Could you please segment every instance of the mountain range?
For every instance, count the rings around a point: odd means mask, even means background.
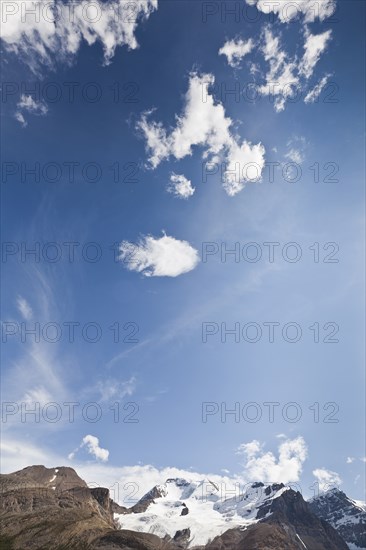
[[[363,503],[349,498],[341,491],[334,489],[306,502],[299,492],[282,484],[266,484],[259,482],[249,484],[242,494],[223,495],[216,483],[207,479],[197,482],[179,478],[169,479],[163,484],[155,486],[130,508],[114,503],[107,488],[89,488],[73,469],[68,467],[47,468],[43,466],[31,466],[22,470],[0,476],[1,494],[0,518],[1,522],[0,549],[5,550],[30,548],[36,550],[117,550],[176,550],[180,549],[203,550],[353,550],[366,549],[366,509]]]

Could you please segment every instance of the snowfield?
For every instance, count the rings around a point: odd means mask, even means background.
[[[162,495],[151,502],[145,513],[127,514],[114,514],[120,528],[151,533],[163,537],[168,534],[172,539],[178,530],[190,529],[190,545],[204,545],[217,536],[234,527],[246,527],[258,521],[257,516],[258,509],[270,503],[274,498],[278,498],[288,488],[276,486],[268,486],[268,488],[262,484],[254,484],[246,490],[244,494],[225,499],[221,498],[219,487],[213,482],[207,479],[200,482],[193,482],[180,479],[168,479],[165,484],[156,487]],[[181,515],[184,509],[185,515]]]

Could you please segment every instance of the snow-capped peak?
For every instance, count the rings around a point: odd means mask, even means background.
[[[266,486],[262,483],[256,483],[249,485],[243,495],[233,489],[227,490],[211,480],[207,478],[200,481],[191,481],[179,478],[169,478],[164,484],[156,486],[143,496],[141,500],[134,507],[134,513],[128,514],[116,514],[116,518],[120,526],[124,529],[154,533],[162,537],[168,535],[173,538],[177,531],[190,530],[190,544],[203,545],[216,536],[233,527],[246,527],[267,516],[273,499],[278,498],[287,488],[280,484]]]

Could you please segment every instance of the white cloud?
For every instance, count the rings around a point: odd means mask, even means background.
[[[325,75],[306,95],[304,99],[305,104],[306,103],[313,103],[317,100],[328,81],[330,75]]]
[[[313,470],[313,475],[317,480],[319,484],[319,489],[322,491],[326,491],[334,487],[334,486],[338,487],[342,482],[341,478],[340,478],[339,474],[333,471],[322,468],[317,469]]]
[[[303,17],[304,23],[309,23],[318,19],[322,21],[329,17],[334,13],[336,5],[336,0],[298,0],[294,1],[290,0],[246,0],[247,3],[251,5],[256,5],[258,10],[266,14],[275,13],[281,22],[286,23],[295,20],[299,17]]]
[[[34,407],[36,402],[38,404],[42,407],[47,404],[52,402],[53,399],[51,394],[43,386],[39,386],[29,390],[25,393],[22,402],[28,403]]]
[[[169,133],[161,123],[149,120],[152,111],[144,113],[137,126],[144,136],[149,157],[150,167],[155,168],[164,160],[172,156],[176,159],[181,159],[192,154],[192,146],[199,146],[203,148],[203,158],[216,163],[222,159],[224,167],[224,187],[227,193],[232,196],[241,190],[247,181],[257,181],[261,176],[264,165],[264,159],[265,149],[261,143],[254,145],[245,140],[241,143],[238,138],[231,133],[232,120],[226,116],[225,109],[221,103],[216,103],[209,90],[214,83],[214,76],[210,74],[203,74],[191,73],[188,90],[185,97],[185,103],[183,114],[176,117],[176,126]]]
[[[348,464],[350,464],[354,462],[355,458],[353,457],[347,457],[346,462]]]
[[[22,316],[25,320],[31,320],[33,316],[33,312],[31,307],[27,301],[27,300],[20,296],[18,296],[17,301],[17,307]]]
[[[140,465],[119,467],[115,467],[99,463],[92,464],[79,464],[76,466],[78,474],[90,485],[97,485],[111,488],[111,496],[114,500],[122,505],[130,506],[136,502],[153,487],[165,483],[168,478],[180,478],[185,479],[191,482],[200,482],[208,479],[217,485],[219,489],[218,495],[227,498],[232,496],[233,492],[239,493],[238,485],[242,480],[238,478],[215,474],[208,472],[198,472],[171,467],[167,467],[159,469],[151,465]],[[134,492],[131,496],[133,486]],[[131,490],[126,490],[127,486]]]
[[[267,26],[264,30],[263,36],[262,53],[263,51],[265,61],[269,64],[269,70],[265,77],[265,83],[259,87],[260,94],[274,96],[274,105],[276,112],[284,111],[286,100],[294,96],[300,84],[298,75],[296,74],[297,70],[297,64],[296,59],[291,59],[281,47],[280,37],[274,35],[271,29]]]
[[[325,51],[331,37],[331,31],[329,30],[321,34],[313,35],[306,29],[304,35],[305,36],[303,57],[299,59],[297,56],[291,56],[283,49],[281,44],[280,35],[275,35],[270,27],[267,25],[262,33],[261,50],[269,67],[265,75],[265,82],[258,86],[258,91],[263,95],[267,95],[273,97],[275,110],[279,112],[283,111],[288,100],[298,101],[298,93],[307,88],[308,80],[312,75],[315,67],[319,60],[321,55]],[[328,77],[324,77],[314,89],[305,96],[304,101],[308,103],[314,101],[319,94],[326,83]]]
[[[287,143],[287,147],[289,148],[287,152],[284,157],[299,165],[303,163],[305,159],[305,151],[308,145],[304,136],[293,136]]]
[[[17,111],[14,116],[15,116],[16,119],[24,128],[27,127],[28,124],[23,115],[21,112]]]
[[[225,176],[223,186],[229,196],[234,196],[244,188],[245,182],[255,182],[260,181],[262,172],[265,164],[265,147],[260,143],[253,145],[245,140],[240,146],[234,139],[229,147],[225,165]]]
[[[298,481],[302,471],[303,464],[307,457],[307,447],[303,437],[298,437],[292,440],[288,439],[282,442],[278,448],[278,459],[271,451],[263,452],[263,444],[256,440],[239,446],[238,452],[245,456],[244,470],[244,474],[249,480],[254,481],[259,480],[263,482],[280,482],[285,483]]]
[[[48,112],[48,107],[42,102],[38,102],[33,99],[30,95],[26,95],[22,94],[19,103],[17,104],[17,108],[25,110],[30,113],[44,115]]]
[[[292,149],[285,154],[285,157],[297,164],[302,164],[304,160],[304,158],[302,153],[300,150],[292,148]]]
[[[95,389],[97,390],[100,395],[100,402],[108,402],[113,399],[121,401],[127,396],[131,396],[135,392],[136,386],[136,378],[132,376],[129,380],[125,381],[120,381],[113,379],[108,379],[97,382]]]
[[[83,439],[79,447],[67,456],[72,461],[77,452],[85,446],[88,452],[88,453],[94,456],[98,460],[102,462],[107,462],[109,457],[109,451],[100,447],[98,438],[92,435],[86,435]]]
[[[240,66],[240,62],[245,56],[251,52],[254,47],[254,42],[251,38],[246,41],[241,39],[233,40],[229,40],[225,42],[224,46],[221,47],[219,51],[219,55],[224,55],[227,57],[227,61],[230,66],[234,68]]]
[[[256,456],[256,454],[260,452],[263,446],[258,440],[254,440],[248,443],[244,443],[239,446],[236,451],[236,454],[243,455],[245,455],[248,459],[252,458]]]
[[[38,116],[44,116],[48,113],[48,108],[46,104],[42,101],[37,101],[33,99],[30,95],[26,95],[22,94],[20,100],[17,105],[17,110],[15,114],[15,118],[21,123],[23,127],[27,127],[27,122],[25,119],[24,114],[27,113]]]
[[[16,403],[20,406],[21,402],[29,403],[31,408],[37,403],[43,404],[51,402],[71,401],[68,386],[69,360],[60,348],[59,342],[52,339],[57,332],[52,330],[42,334],[42,329],[50,319],[54,322],[59,321],[58,327],[62,327],[59,312],[57,305],[56,285],[50,275],[46,275],[44,270],[35,263],[25,262],[23,266],[25,278],[27,289],[27,295],[32,295],[32,306],[20,295],[16,299],[16,304],[25,321],[33,321],[33,315],[32,307],[37,312],[37,324],[31,322],[29,327],[27,322],[20,326],[16,339],[9,337],[20,344],[16,348],[16,353],[12,359],[11,366],[3,374],[3,388],[8,400]],[[9,417],[7,428],[21,430],[25,428],[19,413]],[[48,422],[41,415],[39,426],[46,429],[55,425]],[[34,421],[34,416],[30,415],[29,423]],[[29,328],[36,332],[26,333]]]
[[[149,17],[150,13],[157,8],[157,0],[138,0],[132,3],[127,3],[122,0],[108,0],[104,2],[96,0],[84,0],[80,2],[64,2],[60,0],[41,0],[25,2],[21,0],[14,0],[10,2],[2,2],[2,39],[7,49],[21,56],[28,63],[32,70],[37,71],[40,64],[53,65],[55,60],[68,61],[76,54],[82,42],[86,42],[89,46],[100,41],[104,51],[104,60],[107,64],[113,56],[117,46],[125,45],[134,50],[138,46],[135,35],[135,31],[140,21]]]
[[[306,33],[304,48],[305,52],[300,64],[299,69],[300,73],[304,74],[305,78],[309,79],[313,73],[315,66],[318,62],[322,54],[326,49],[329,42],[332,34],[331,30],[328,30],[320,34],[314,35],[310,33]]]
[[[181,241],[164,234],[161,238],[156,238],[149,236],[142,237],[137,245],[124,240],[120,246],[120,260],[124,262],[127,268],[130,270],[139,272],[146,276],[164,276],[175,277],[193,270],[197,265],[199,261],[199,256],[197,250],[192,247],[187,241]]]
[[[180,198],[187,199],[195,193],[195,189],[192,185],[190,180],[189,180],[183,175],[172,173],[170,176],[170,184],[168,184],[167,190],[175,196]]]

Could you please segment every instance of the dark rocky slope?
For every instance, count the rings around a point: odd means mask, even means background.
[[[363,550],[366,550],[366,511],[362,505],[351,499],[343,492],[335,488],[313,499],[309,502],[310,508],[317,516],[323,519],[333,526],[347,543],[352,544]]]
[[[237,529],[231,529],[215,539],[206,546],[206,550],[306,550],[348,550],[346,543],[330,525],[313,514],[309,506],[300,493],[289,489],[262,511],[262,520],[245,530]]]

